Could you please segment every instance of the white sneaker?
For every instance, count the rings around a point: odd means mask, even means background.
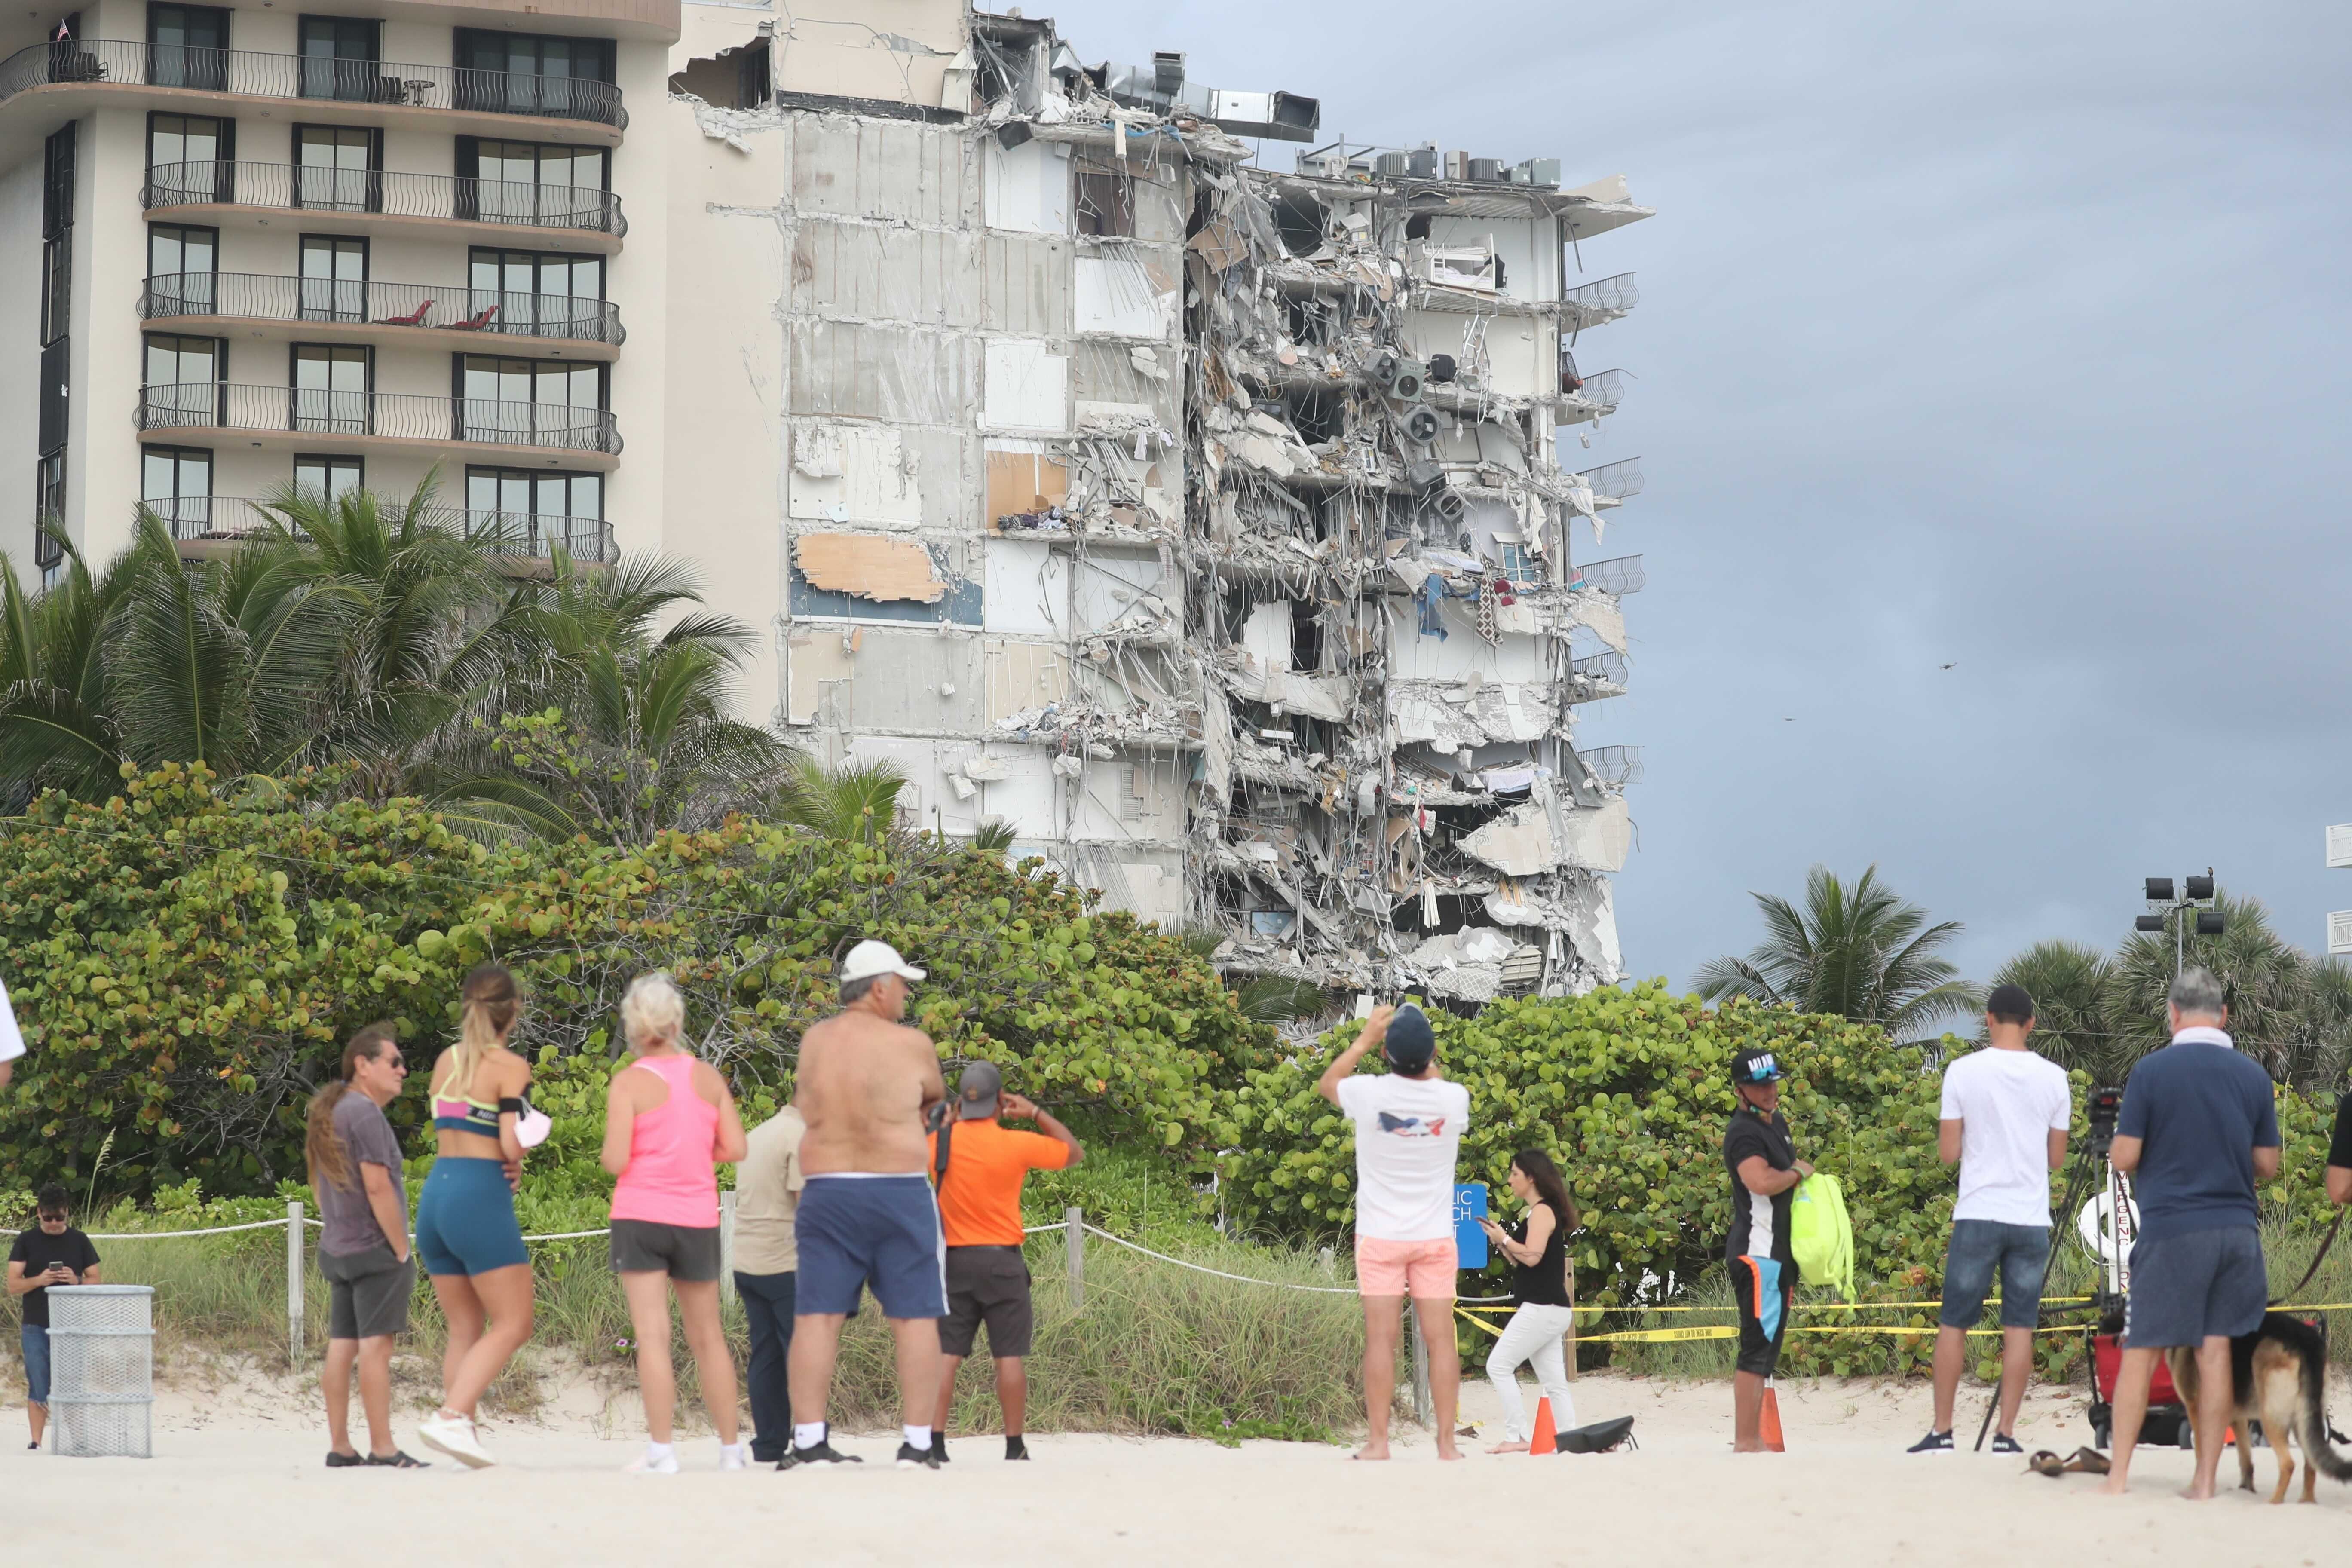
[[[437,1412],[421,1422],[416,1430],[418,1439],[423,1445],[452,1458],[471,1468],[488,1468],[497,1462],[481,1445],[472,1421],[467,1417]]]
[[[673,1448],[656,1455],[649,1444],[647,1449],[625,1466],[625,1473],[649,1474],[678,1474],[680,1469]]]
[[[720,1471],[740,1471],[748,1469],[749,1458],[747,1445],[740,1441],[736,1444],[721,1446],[719,1467]]]

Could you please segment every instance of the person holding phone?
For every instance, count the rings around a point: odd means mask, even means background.
[[[520,1012],[518,987],[508,969],[486,963],[469,973],[461,990],[460,1039],[438,1058],[429,1081],[437,1157],[423,1186],[415,1216],[415,1249],[428,1274],[447,1326],[443,1405],[417,1427],[418,1441],[472,1468],[494,1465],[474,1426],[477,1403],[532,1331],[534,1290],[531,1268],[512,1201],[525,1145],[521,1126],[527,1116],[545,1126],[522,1100],[530,1077],[530,1063],[506,1045]]]
[[[48,1287],[100,1283],[100,1256],[89,1237],[70,1224],[70,1195],[60,1184],[45,1185],[37,1195],[37,1226],[19,1232],[12,1247],[6,1271],[6,1292],[22,1300],[21,1352],[27,1383],[28,1448],[38,1449],[47,1423],[50,1377]]]
[[[1525,1216],[1508,1228],[1485,1217],[1478,1222],[1492,1244],[1514,1267],[1512,1294],[1516,1309],[1487,1359],[1486,1373],[1497,1394],[1509,1436],[1488,1449],[1491,1454],[1529,1452],[1532,1434],[1517,1373],[1520,1364],[1530,1364],[1544,1395],[1549,1399],[1554,1431],[1576,1426],[1573,1398],[1568,1384],[1563,1342],[1574,1321],[1572,1281],[1566,1253],[1568,1237],[1579,1223],[1579,1212],[1553,1160],[1544,1152],[1529,1148],[1514,1156],[1507,1176],[1509,1189],[1526,1209]]]

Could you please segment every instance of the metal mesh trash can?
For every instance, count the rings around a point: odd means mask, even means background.
[[[151,1427],[152,1351],[152,1286],[102,1284],[51,1287],[47,1291],[51,1363],[50,1426],[55,1454],[81,1457],[152,1457]]]

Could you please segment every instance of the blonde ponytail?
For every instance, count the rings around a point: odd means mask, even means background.
[[[470,1099],[476,1072],[489,1052],[502,1046],[519,1013],[519,994],[511,973],[501,964],[483,964],[468,973],[461,991],[460,1037],[450,1053],[449,1081],[435,1086],[434,1092]]]

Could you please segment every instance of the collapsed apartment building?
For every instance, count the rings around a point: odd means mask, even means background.
[[[1645,216],[1619,178],[1564,190],[1557,163],[1319,142],[1318,103],[1286,92],[1201,88],[1174,54],[1140,66],[1087,65],[1048,20],[972,13],[950,0],[882,5],[686,5],[670,77],[667,335],[722,345],[698,378],[672,372],[665,444],[665,547],[706,560],[717,605],[776,629],[753,674],[784,730],[828,759],[896,763],[915,819],[953,836],[1001,819],[1029,851],[1165,925],[1221,931],[1220,967],[1350,991],[1412,989],[1465,1006],[1501,994],[1579,993],[1622,977],[1608,880],[1627,856],[1634,752],[1573,743],[1577,707],[1623,691],[1629,666],[1621,598],[1643,585],[1639,557],[1573,560],[1641,484],[1637,462],[1563,463],[1618,401],[1618,374],[1578,374],[1578,340],[1633,308],[1631,275],[1575,281],[1589,241]],[[1266,144],[1296,143],[1292,169],[1273,169]],[[746,474],[745,453],[773,454],[773,473]]]

